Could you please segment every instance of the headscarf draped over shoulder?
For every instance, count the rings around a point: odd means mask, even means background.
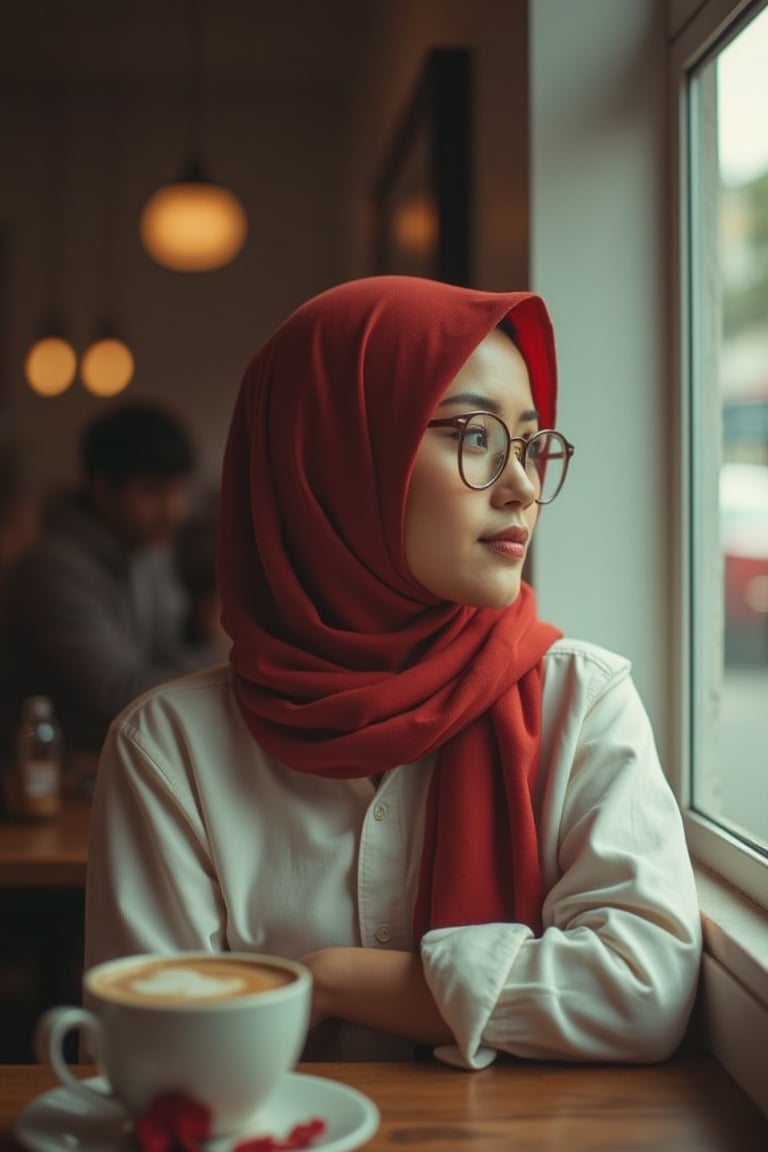
[[[231,661],[236,696],[246,723],[261,747],[295,770],[339,778],[366,777],[438,752],[428,803],[420,890],[413,923],[417,937],[429,927],[513,918],[539,927],[542,890],[531,796],[538,762],[542,655],[560,633],[537,618],[533,593],[525,584],[511,608],[491,611],[439,600],[411,577],[403,555],[404,515],[411,467],[429,418],[448,385],[483,338],[508,317],[527,367],[542,428],[555,426],[556,370],[552,328],[544,303],[533,293],[490,293],[412,277],[386,276],[352,281],[315,296],[289,316],[248,365],[233,414],[224,461],[220,507],[218,567],[224,626],[232,640]]]

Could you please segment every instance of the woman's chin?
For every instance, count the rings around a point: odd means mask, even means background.
[[[514,585],[501,588],[493,588],[487,587],[479,591],[471,599],[466,601],[471,607],[500,610],[510,607],[519,598],[521,585],[519,580]]]

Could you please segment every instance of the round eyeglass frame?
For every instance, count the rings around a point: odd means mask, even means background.
[[[516,460],[527,476],[526,462],[531,445],[542,436],[556,436],[563,446],[563,469],[559,484],[552,496],[545,500],[536,498],[534,502],[542,506],[550,504],[556,499],[563,487],[568,471],[570,460],[575,450],[574,445],[568,441],[564,435],[555,429],[542,429],[528,437],[512,437],[504,421],[494,413],[483,411],[475,411],[454,417],[430,420],[426,427],[456,427],[460,434],[457,446],[458,469],[462,482],[470,489],[480,491],[490,488],[499,480],[507,465],[513,443],[522,445],[521,456]],[[492,479],[482,484],[471,483],[466,477],[463,467],[463,447],[465,434],[473,419],[480,416],[490,417],[497,421],[506,432],[507,442],[503,460]]]

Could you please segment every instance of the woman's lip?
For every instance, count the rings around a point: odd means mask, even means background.
[[[524,545],[527,541],[529,534],[528,529],[522,526],[514,526],[498,533],[481,538],[482,542],[487,544],[508,543]]]
[[[526,551],[525,544],[519,541],[513,540],[508,537],[495,537],[481,540],[482,544],[500,555],[509,558],[517,560],[524,558]]]
[[[526,544],[529,534],[528,530],[523,526],[513,526],[495,534],[481,538],[481,543],[499,555],[514,560],[524,560],[526,551]]]

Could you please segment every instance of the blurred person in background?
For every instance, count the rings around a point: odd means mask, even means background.
[[[6,658],[13,673],[13,692],[5,704],[6,726],[14,727],[22,699],[33,694],[50,695],[62,727],[66,751],[76,758],[83,754],[94,763],[110,721],[128,702],[151,686],[219,660],[224,654],[217,623],[212,621],[210,637],[197,632],[193,643],[183,635],[191,606],[177,570],[174,548],[177,533],[187,517],[195,455],[188,436],[173,416],[154,406],[133,404],[110,411],[87,427],[80,445],[81,484],[78,491],[60,498],[48,511],[40,539],[20,557],[6,576],[3,609],[7,638]]]

